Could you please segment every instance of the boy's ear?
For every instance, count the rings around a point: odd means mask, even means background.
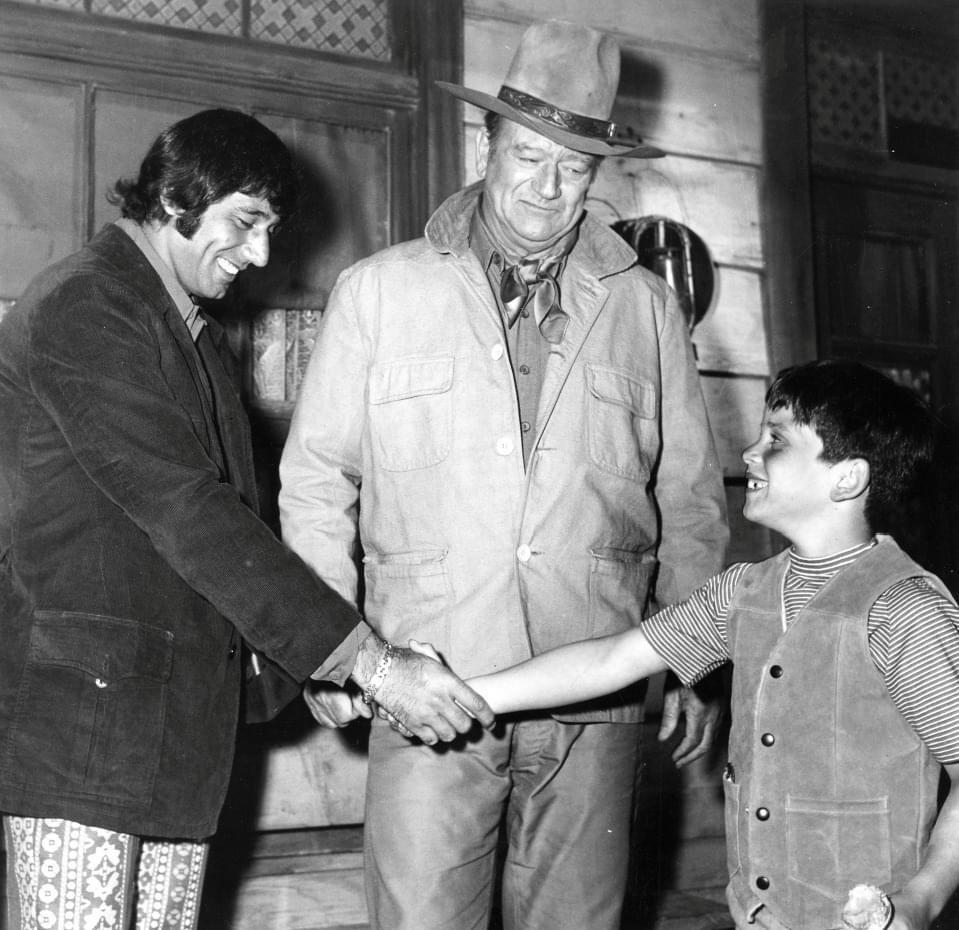
[[[830,493],[830,499],[834,502],[852,500],[866,493],[870,482],[870,470],[868,462],[861,458],[850,458],[834,464],[835,483]]]

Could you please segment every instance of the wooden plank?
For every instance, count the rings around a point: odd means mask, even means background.
[[[605,160],[591,189],[588,205],[591,212],[606,222],[655,215],[665,216],[686,224],[704,240],[714,261],[724,264],[760,269],[763,265],[763,253],[758,219],[761,172],[753,167],[674,156],[650,160],[611,158]]]
[[[767,384],[766,379],[758,377],[717,377],[709,376],[701,379],[710,421],[716,441],[724,476],[728,478],[740,479],[745,471],[741,456],[742,450],[754,440],[763,411],[763,401]]]
[[[716,293],[711,307],[692,333],[699,369],[707,371],[757,375],[768,375],[770,371],[768,345],[763,306],[762,276],[757,272],[724,266],[714,268]]]
[[[0,74],[0,124],[9,130],[0,135],[0,298],[13,299],[19,297],[33,276],[47,265],[78,248],[82,240],[81,226],[77,218],[80,212],[81,192],[78,183],[81,163],[82,88],[79,82],[63,83],[27,80]]]
[[[616,122],[667,151],[758,164],[761,160],[760,92],[758,68],[740,61],[705,60],[682,50],[651,50],[623,40],[619,94],[613,116]],[[506,74],[523,26],[499,20],[467,21],[464,51],[464,85],[495,96]],[[483,111],[468,105],[465,111],[466,121],[479,125]]]
[[[236,895],[230,930],[318,930],[346,926],[366,926],[368,922],[362,867],[329,870],[318,866],[316,871],[258,876],[243,882]]]
[[[614,34],[639,37],[647,44],[672,45],[698,49],[711,55],[755,60],[758,56],[758,0],[724,0],[720,3],[697,0],[630,0],[629,4],[618,0],[590,0],[589,4],[578,0],[525,0],[521,5],[514,0],[467,0],[465,7],[467,21],[491,18],[526,24],[537,20],[558,19],[587,24]]]

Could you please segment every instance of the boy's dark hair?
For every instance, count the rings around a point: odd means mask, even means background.
[[[936,422],[931,409],[916,392],[872,368],[858,362],[842,360],[822,360],[791,367],[781,371],[765,395],[768,410],[787,408],[797,423],[813,428],[823,443],[823,461],[834,463],[850,458],[863,458],[870,466],[870,482],[865,514],[873,529],[886,515],[887,511],[905,498],[918,475],[931,461],[935,444]]]
[[[199,112],[172,125],[159,134],[144,158],[137,179],[120,179],[108,197],[111,203],[119,205],[123,216],[140,223],[152,220],[167,221],[161,196],[185,212],[176,219],[176,229],[186,238],[190,239],[198,227],[203,213],[212,204],[236,192],[266,199],[282,221],[290,216],[295,207],[298,190],[297,173],[291,154],[275,134],[256,119],[239,111],[224,109],[214,109]]]

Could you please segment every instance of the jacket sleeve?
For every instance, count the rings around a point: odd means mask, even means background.
[[[34,396],[54,422],[86,476],[148,537],[155,550],[183,580],[235,625],[245,639],[302,681],[359,622],[354,608],[321,581],[277,539],[241,499],[236,489],[223,479],[163,370],[167,360],[156,328],[158,308],[145,306],[144,295],[105,275],[85,274],[72,277],[51,292],[37,307],[32,326],[29,375]],[[156,298],[162,308],[166,295],[158,291]]]
[[[691,344],[676,296],[669,290],[660,335],[662,452],[655,482],[655,497],[661,517],[659,556],[660,565],[655,594],[659,605],[671,604],[686,598],[698,587],[724,567],[729,536],[722,470],[710,427]]]
[[[365,398],[369,364],[366,348],[357,322],[349,272],[343,273],[332,292],[300,390],[280,465],[279,507],[283,540],[341,595],[355,605],[358,594],[358,506],[362,473],[362,439],[366,424]],[[353,667],[356,651],[369,629],[360,626],[313,676],[339,681],[346,666]]]

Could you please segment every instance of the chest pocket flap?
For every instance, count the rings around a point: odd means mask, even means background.
[[[450,356],[406,358],[375,367],[372,371],[369,389],[371,440],[373,453],[380,466],[389,471],[407,471],[437,464],[449,455],[452,430],[452,407],[451,398],[454,374],[454,359]]]
[[[656,460],[659,450],[656,389],[652,382],[617,370],[588,364],[586,368],[589,414],[587,422],[590,456],[596,466],[606,472],[637,482],[643,482],[649,478],[651,462]]]

